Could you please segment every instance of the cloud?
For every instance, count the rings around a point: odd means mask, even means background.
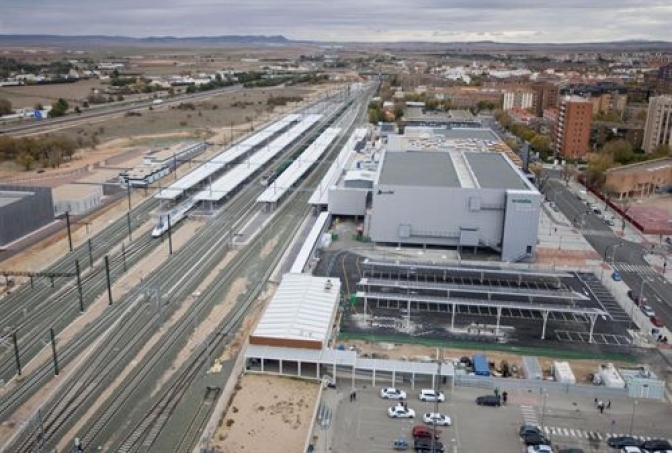
[[[0,29],[1,34],[97,34],[139,36],[193,36],[239,34],[281,34],[294,39],[348,41],[424,40],[459,41],[490,39],[506,42],[576,42],[634,39],[670,39],[669,26],[672,21],[672,6],[668,0],[566,0],[560,4],[543,0],[337,0],[239,0],[164,0],[160,2],[148,0],[29,0],[3,0],[3,11]]]

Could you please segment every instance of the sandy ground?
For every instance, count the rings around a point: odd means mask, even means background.
[[[440,353],[438,348],[415,345],[400,345],[388,343],[371,343],[357,340],[347,342],[347,346],[355,346],[360,354],[375,354],[377,358],[424,361],[435,360]],[[516,378],[524,378],[521,356],[502,352],[447,348],[443,348],[443,354],[444,360],[455,359],[476,354],[486,354],[490,363],[494,361],[496,370],[500,368],[502,361],[506,361],[510,367],[515,366],[518,371]],[[567,360],[578,382],[587,383],[589,375],[596,372],[599,365],[605,362],[594,360]],[[551,370],[554,359],[543,357],[537,357],[545,377],[552,377]],[[615,363],[616,366],[631,368],[633,364]]]
[[[304,446],[320,387],[317,383],[295,379],[256,375],[244,375],[241,379],[234,397],[229,408],[220,421],[219,428],[211,445],[215,451],[228,452],[257,452],[296,453],[301,451]]]
[[[0,87],[0,96],[9,100],[12,104],[14,109],[30,108],[31,110],[38,102],[47,107],[60,98],[66,99],[69,103],[73,104],[91,94],[92,89],[105,88],[98,79],[90,79],[86,80],[81,80],[74,83],[60,84],[5,87]]]

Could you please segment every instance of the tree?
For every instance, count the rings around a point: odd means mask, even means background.
[[[0,98],[0,115],[5,115],[10,114],[13,112],[12,105],[10,101],[4,98]]]
[[[584,173],[587,185],[591,187],[600,187],[604,182],[604,173],[615,164],[612,155],[599,153],[601,154],[590,154],[589,159],[588,166]]]
[[[52,104],[52,108],[48,115],[51,117],[60,117],[65,115],[69,107],[68,103],[64,98],[60,98]]]
[[[609,156],[616,162],[622,164],[627,164],[636,160],[637,158],[630,143],[624,140],[620,139],[607,142],[600,151],[600,154]]]
[[[404,109],[400,105],[396,105],[394,108],[394,115],[397,120],[403,117],[404,113]]]
[[[34,158],[30,153],[26,152],[22,152],[17,158],[16,160],[19,165],[27,171],[30,171],[35,163],[35,159]]]
[[[539,152],[543,159],[546,159],[551,151],[551,147],[550,138],[545,135],[538,134],[533,137],[530,141],[530,145],[532,146],[535,151]]]

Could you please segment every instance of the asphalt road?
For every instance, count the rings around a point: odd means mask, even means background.
[[[619,270],[623,280],[636,294],[643,293],[648,299],[648,303],[668,327],[672,327],[672,285],[656,271],[645,261],[644,256],[649,250],[641,244],[622,239],[616,235],[600,216],[595,214],[571,191],[560,181],[556,179],[550,179],[544,191],[548,199],[555,202],[560,211],[583,232],[586,239],[601,256]],[[599,210],[603,210],[604,206],[599,206]],[[620,217],[615,221],[619,225]]]

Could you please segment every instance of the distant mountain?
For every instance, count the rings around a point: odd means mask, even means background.
[[[254,45],[280,46],[331,45],[339,47],[353,47],[362,49],[419,50],[436,52],[456,50],[463,52],[545,51],[575,52],[604,51],[633,51],[648,50],[657,51],[661,50],[672,51],[672,43],[663,41],[633,40],[626,40],[610,42],[578,43],[507,43],[488,40],[467,42],[398,41],[382,42],[328,42],[291,40],[281,35],[266,36],[262,35],[233,35],[182,37],[166,36],[157,36],[138,38],[123,36],[89,35],[75,36],[53,35],[0,35],[0,46],[81,47],[168,47],[176,48]]]
[[[174,47],[237,45],[285,45],[292,42],[283,36],[241,35],[206,36],[185,37],[157,36],[138,38],[122,36],[88,35],[76,36],[52,35],[0,35],[0,45],[18,46],[23,45],[52,46],[105,46],[109,47],[118,46],[162,46],[166,45]]]

